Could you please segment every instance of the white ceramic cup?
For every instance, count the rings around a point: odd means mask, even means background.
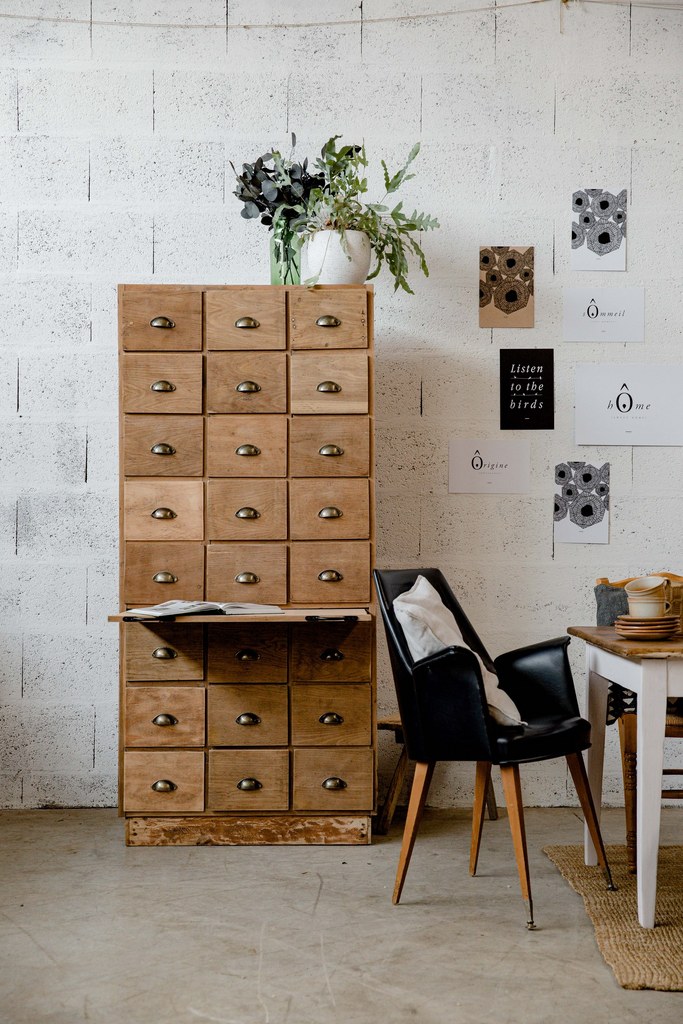
[[[635,579],[626,584],[624,589],[627,595],[630,615],[635,617],[646,618],[655,618],[667,614],[671,608],[671,603],[667,598],[670,594],[670,582],[662,577],[652,576]]]
[[[643,618],[657,618],[669,613],[671,608],[671,603],[662,596],[661,598],[635,597],[628,597],[629,614],[634,617]]]

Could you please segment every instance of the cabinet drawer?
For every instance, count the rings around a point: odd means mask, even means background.
[[[240,353],[210,352],[207,359],[207,411],[211,413],[287,413],[287,370],[285,353],[255,352]]]
[[[205,708],[204,689],[199,687],[133,686],[127,688],[125,698],[125,746],[130,747],[136,746],[153,747],[176,747],[203,746],[205,741]]]
[[[213,540],[270,540],[287,538],[287,482],[283,479],[258,479],[241,478],[237,479],[213,479],[209,481],[207,492],[208,520],[208,539]]]
[[[368,412],[368,360],[366,352],[294,352],[291,358],[290,410],[295,414],[317,414],[324,413],[355,414]]]
[[[371,749],[318,748],[314,749],[298,749],[293,751],[293,810],[372,810],[374,790],[373,753]]]
[[[122,356],[121,367],[122,397],[122,410],[129,413],[202,413],[202,358],[200,354],[169,353],[161,354],[127,353]]]
[[[292,349],[366,348],[368,343],[367,322],[367,294],[364,288],[333,288],[317,287],[312,289],[295,289],[289,293],[290,342]]]
[[[292,627],[291,668],[291,681],[306,683],[310,682],[333,683],[346,682],[369,682],[371,678],[372,622],[346,623],[320,623],[313,628],[310,624],[297,624]]]
[[[204,810],[204,753],[199,751],[127,751],[124,755],[124,812],[148,811],[156,813],[162,812],[199,811]]]
[[[169,681],[202,680],[204,675],[203,664],[203,630],[201,625],[195,624],[190,625],[173,623],[152,625],[137,623],[127,623],[125,627],[125,661],[127,679],[141,681]]]
[[[319,542],[296,542],[292,544],[290,555],[290,600],[297,603],[317,605],[354,604],[367,604],[370,599],[370,544],[362,541],[344,541],[339,543]]]
[[[369,469],[370,434],[368,418],[361,416],[321,416],[317,417],[297,416],[292,419],[290,430],[290,472],[292,476],[308,477],[367,476]]]
[[[350,478],[308,480],[303,478],[290,481],[290,534],[293,540],[331,540],[368,538],[370,530],[369,483],[366,479]]]
[[[246,812],[254,810],[287,810],[289,803],[289,754],[288,750],[242,749],[238,750],[213,750],[209,752],[209,771],[208,806],[210,810],[237,810]]]
[[[267,286],[253,286],[216,291],[208,290],[205,295],[206,336],[208,348],[214,350],[286,349],[285,310],[285,289],[278,289]]]
[[[281,605],[287,602],[287,550],[284,544],[255,543],[249,544],[211,544],[207,549],[207,600],[224,602],[229,601],[251,602]]]
[[[286,685],[246,685],[216,685],[211,687],[208,694],[208,741],[210,746],[245,747],[287,746],[289,733],[288,724],[288,694]]]
[[[371,742],[371,687],[367,684],[323,685],[317,684],[304,687],[295,687],[292,692],[291,728],[292,744],[299,746],[347,746],[360,745],[369,746]]]
[[[144,542],[127,542],[126,547],[126,560],[124,582],[124,603],[131,605],[156,604],[169,599],[200,600],[204,594],[204,549],[202,544],[193,542],[148,543]]]
[[[210,477],[284,477],[287,472],[287,420],[285,416],[261,415],[215,415],[208,418],[207,437],[207,470]]]
[[[136,415],[124,416],[124,474],[130,476],[201,476],[203,472],[203,420],[201,416],[170,415]]]
[[[208,629],[208,682],[225,682],[254,683],[265,682],[278,683],[287,681],[288,640],[287,627],[278,625],[253,623],[248,625],[230,626]]]
[[[202,350],[202,337],[201,292],[164,287],[134,288],[127,287],[122,290],[121,311],[123,350],[171,351],[178,350]]]
[[[203,484],[201,480],[195,481],[160,479],[127,480],[124,486],[124,532],[126,540],[203,540]]]

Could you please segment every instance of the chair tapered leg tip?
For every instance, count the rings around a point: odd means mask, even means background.
[[[531,921],[527,921],[527,925],[526,926],[528,931],[537,930],[537,926],[533,920],[529,920]]]

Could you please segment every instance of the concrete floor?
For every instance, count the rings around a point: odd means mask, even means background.
[[[592,1024],[604,1022],[663,1024],[683,1020],[683,994],[622,991],[600,957],[582,904],[540,850],[544,844],[580,842],[582,825],[572,809],[528,809],[527,826],[538,931],[526,932],[506,819],[486,823],[478,878],[467,873],[469,814],[427,812],[415,850],[401,906],[394,908],[390,901],[402,824],[368,847],[200,848],[126,849],[122,825],[113,810],[0,811],[1,956],[0,1017],[1,1024],[74,1024],[85,1021],[101,1024],[404,1024]],[[662,842],[683,842],[683,811],[664,810]],[[605,841],[623,842],[622,812],[605,811]]]

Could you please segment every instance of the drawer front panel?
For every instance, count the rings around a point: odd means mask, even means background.
[[[163,540],[203,540],[203,484],[201,480],[193,481],[161,479],[154,480],[145,479],[127,481],[124,486],[124,533],[127,540]]]
[[[290,408],[293,414],[358,414],[368,412],[368,359],[366,351],[350,352],[294,352],[291,358]]]
[[[356,745],[371,746],[371,687],[367,684],[346,684],[340,685],[314,684],[306,687],[295,687],[292,692],[291,727],[292,743],[297,746],[352,746]]]
[[[209,417],[207,427],[207,467],[209,475],[215,477],[285,477],[287,472],[287,419],[283,416],[242,415],[228,416],[216,415]]]
[[[286,685],[213,685],[208,692],[208,742],[211,747],[244,747],[287,746],[289,733],[288,724],[288,695]]]
[[[208,349],[213,350],[286,349],[285,308],[285,290],[264,286],[253,286],[216,291],[208,290],[205,294],[206,335]]]
[[[335,417],[323,416],[313,418],[302,416],[292,418],[290,430],[290,474],[296,477],[341,477],[367,476],[369,469],[369,422],[366,417],[346,416]]]
[[[329,811],[340,810],[371,810],[373,802],[373,750],[363,748],[349,749],[344,748],[304,749],[293,751],[293,810]]]
[[[122,327],[123,349],[127,351],[136,350],[155,351],[202,350],[202,333],[201,292],[169,288],[157,288],[145,289],[124,289],[122,300]]]
[[[291,342],[292,349],[366,348],[368,343],[367,320],[367,298],[364,290],[317,287],[313,289],[297,289],[289,293]]]
[[[207,411],[211,413],[287,413],[287,376],[286,357],[284,353],[257,352],[239,353],[211,352],[207,359]]]
[[[156,604],[169,599],[198,600],[203,599],[204,585],[204,548],[201,543],[189,542],[157,543],[127,542],[126,549],[124,588],[124,603],[131,605]]]
[[[205,741],[205,692],[203,688],[191,686],[179,687],[158,686],[128,686],[125,697],[125,746],[130,747],[180,747],[203,746]]]
[[[126,353],[122,357],[121,371],[123,411],[129,413],[171,413],[200,414],[202,410],[202,354],[169,353],[164,354]]]
[[[369,537],[370,520],[369,483],[365,478],[321,478],[310,480],[301,478],[290,481],[290,532],[293,540],[321,540],[364,539]]]
[[[347,623],[321,623],[313,629],[307,624],[297,624],[292,627],[291,662],[291,678],[294,683],[319,682],[323,683],[354,682],[369,682],[371,678],[372,626],[371,622]]]
[[[203,659],[204,647],[202,626],[197,624],[188,625],[171,623],[150,625],[138,623],[127,623],[125,627],[126,675],[128,679],[139,681],[171,681],[202,680],[204,676]]]
[[[208,482],[207,494],[208,516],[208,539],[213,540],[274,540],[287,538],[287,482],[283,479],[214,479]]]
[[[287,550],[284,544],[236,544],[211,544],[207,549],[207,599],[211,601],[236,601],[283,605],[287,600]]]
[[[296,542],[291,545],[290,598],[293,602],[323,606],[348,603],[365,604],[370,601],[370,544],[362,541],[344,541],[337,544],[322,542]]]
[[[201,476],[203,472],[203,420],[201,416],[170,415],[126,415],[124,419],[124,474],[131,476]]]
[[[127,751],[124,755],[124,812],[196,812],[204,810],[204,753],[199,751],[169,751],[156,752],[142,751]]]
[[[288,635],[286,626],[255,623],[254,624],[208,629],[208,682],[243,683],[285,683],[288,677]]]
[[[209,752],[208,806],[211,811],[236,810],[244,812],[262,810],[287,810],[289,803],[289,752],[285,750],[254,749],[250,750],[213,750]]]

